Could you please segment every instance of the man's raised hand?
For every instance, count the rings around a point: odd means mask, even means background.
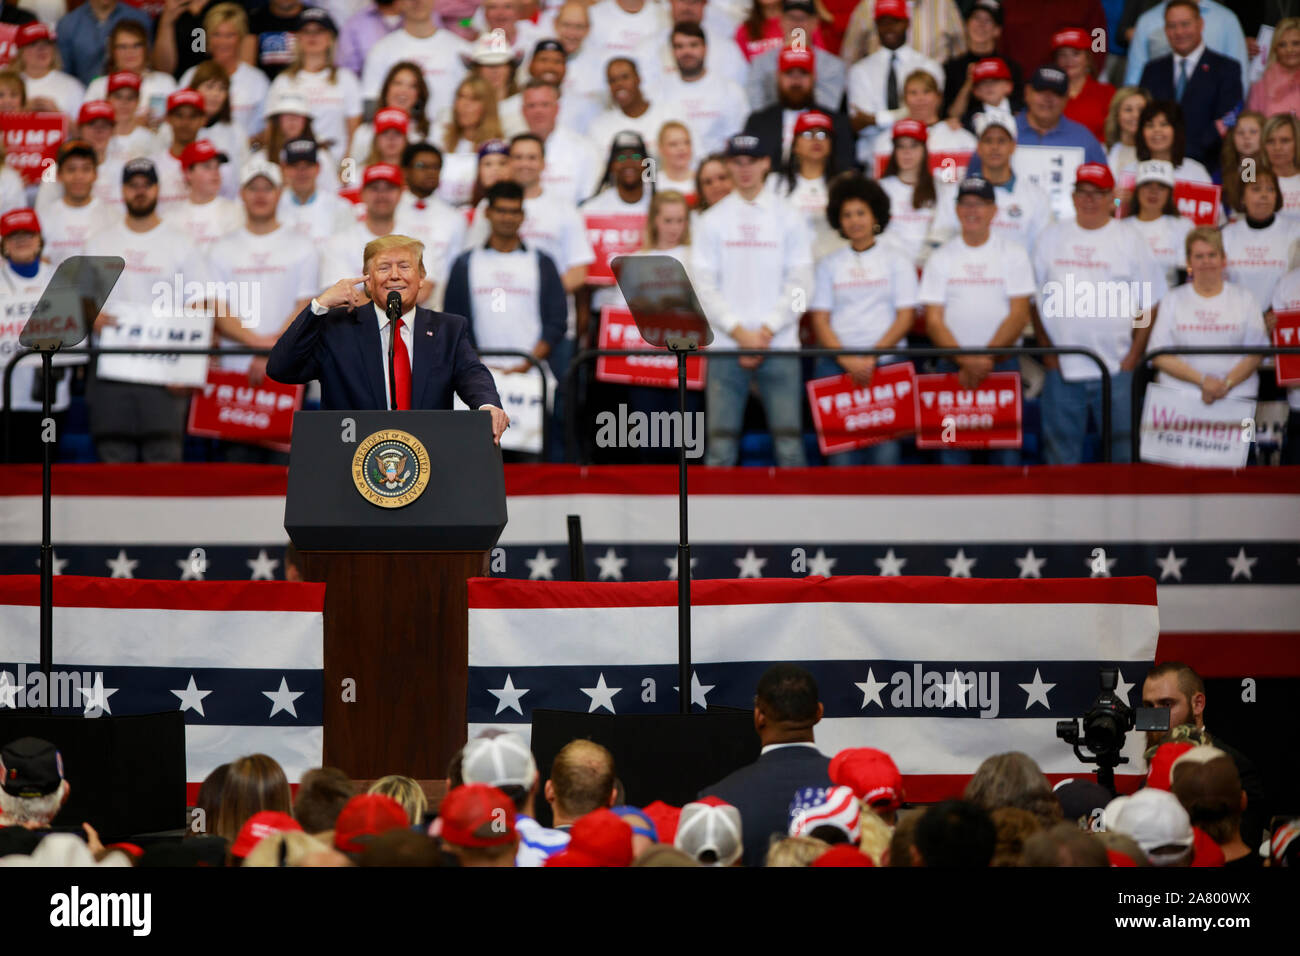
[[[369,276],[356,277],[340,279],[317,298],[321,306],[330,309],[342,306],[359,307],[369,302],[369,294],[363,289],[358,289],[357,284],[368,282]]]

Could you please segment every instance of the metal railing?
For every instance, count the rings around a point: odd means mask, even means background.
[[[61,349],[55,355],[86,355],[88,359],[103,355],[121,355],[240,356],[269,356],[270,350],[242,346],[234,347],[213,346],[200,349],[192,348],[144,348],[122,347],[80,346],[75,348]],[[11,450],[12,410],[11,394],[13,373],[19,362],[29,358],[36,362],[40,362],[40,352],[33,350],[23,350],[11,357],[4,367],[0,393],[2,401],[3,461],[8,462]],[[530,353],[519,350],[495,349],[478,352],[481,357],[513,357],[522,359],[541,371],[542,362]],[[543,457],[549,452],[550,432],[550,417],[547,412],[548,384],[543,371],[542,387]],[[75,368],[76,365],[63,365],[58,368]]]
[[[1237,346],[1229,347],[1199,346],[1171,346],[1154,350],[1145,354],[1135,369],[1131,384],[1130,435],[1132,462],[1139,462],[1142,403],[1145,390],[1157,371],[1151,363],[1154,358],[1164,355],[1236,355],[1240,356],[1253,355],[1300,355],[1300,346]]]
[[[901,360],[949,357],[967,355],[997,357],[1081,355],[1091,359],[1097,366],[1101,374],[1102,420],[1100,424],[1102,462],[1109,462],[1111,455],[1111,375],[1102,358],[1095,352],[1086,348],[1062,346],[1010,346],[995,348],[950,347],[896,347],[888,348],[858,349],[843,348],[837,349],[818,348],[785,350],[759,349],[730,349],[711,352],[706,348],[690,354],[692,358],[736,358],[745,356],[782,357],[799,359],[827,357],[831,358],[844,355],[882,357],[893,356]],[[564,386],[572,397],[580,366],[603,356],[620,357],[643,356],[665,357],[674,354],[663,349],[584,349],[574,357],[565,373]],[[585,446],[578,441],[577,403],[571,399],[566,402],[565,425],[569,448],[579,464],[590,464],[585,459]]]

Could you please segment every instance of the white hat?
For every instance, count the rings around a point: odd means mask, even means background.
[[[240,187],[247,186],[254,178],[265,177],[276,187],[281,186],[282,181],[280,167],[266,159],[259,153],[251,157],[241,168],[240,181]]]
[[[1131,837],[1148,856],[1154,866],[1166,865],[1179,859],[1194,843],[1195,838],[1188,813],[1176,796],[1167,791],[1147,787],[1130,796],[1118,796],[1108,804],[1103,812],[1103,824],[1106,831],[1122,833]],[[1158,853],[1153,851],[1170,847],[1178,848]]]
[[[731,866],[739,859],[743,851],[741,817],[737,808],[711,797],[707,802],[691,802],[682,807],[674,840],[674,846],[698,862],[719,867]],[[709,863],[700,858],[709,853],[714,858]]]
[[[467,64],[474,64],[490,66],[516,63],[520,58],[512,48],[503,31],[498,29],[481,34],[474,43],[471,51],[468,55],[462,54],[462,58]]]
[[[1018,133],[1015,118],[1004,110],[986,110],[974,114],[972,122],[977,139],[981,137],[988,128],[995,126],[1002,128],[1010,135],[1013,140],[1017,139]]]
[[[1138,163],[1135,186],[1140,186],[1145,183],[1152,182],[1160,183],[1171,188],[1174,186],[1174,168],[1172,164],[1163,160],[1149,160]]]
[[[281,90],[271,97],[267,105],[265,115],[268,119],[281,114],[290,114],[311,117],[313,114],[306,97],[299,93]]]
[[[462,757],[462,777],[465,783],[481,783],[496,787],[517,786],[530,790],[537,778],[538,772],[533,755],[520,735],[512,733],[505,733],[494,737],[472,739],[464,746]]]

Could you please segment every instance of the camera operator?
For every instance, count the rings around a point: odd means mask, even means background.
[[[1142,687],[1142,707],[1170,707],[1170,731],[1181,725],[1190,725],[1201,731],[1205,731],[1204,714],[1206,703],[1205,685],[1201,677],[1189,666],[1180,662],[1165,662],[1153,668],[1147,674]],[[1206,742],[1211,743],[1232,758],[1247,796],[1247,806],[1243,814],[1241,829],[1242,840],[1249,846],[1258,846],[1262,837],[1263,828],[1269,819],[1262,777],[1249,757],[1215,735],[1212,740],[1206,737]],[[1148,732],[1146,740],[1148,749],[1169,739],[1170,733]]]

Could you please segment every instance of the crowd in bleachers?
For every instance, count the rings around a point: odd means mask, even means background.
[[[248,755],[214,769],[202,783],[185,831],[104,846],[92,822],[60,818],[69,788],[57,747],[31,736],[8,742],[0,752],[0,866],[439,866],[494,867],[582,866],[959,867],[1015,866],[1222,867],[1231,870],[1298,865],[1300,820],[1266,817],[1259,773],[1248,757],[1206,729],[1204,683],[1186,664],[1165,663],[1149,671],[1142,688],[1143,704],[1170,708],[1171,731],[1146,735],[1146,778],[1135,793],[1118,797],[1089,778],[1066,778],[1052,785],[1032,758],[1018,751],[993,755],[982,762],[959,795],[923,806],[909,802],[904,779],[892,755],[867,746],[844,749],[829,758],[818,749],[814,734],[822,709],[813,675],[792,664],[773,665],[756,687],[754,724],[762,748],[757,760],[708,785],[680,808],[657,799],[641,807],[630,805],[618,774],[633,762],[588,739],[573,739],[556,754],[544,781],[527,742],[518,734],[491,730],[465,744],[448,766],[447,791],[433,805],[420,782],[396,774],[369,783],[364,789],[337,768],[315,768],[303,774],[294,794],[282,766],[265,754]]]
[[[1239,15],[1213,0],[1114,0],[1045,5],[1024,0],[576,0],[401,0],[85,2],[21,0],[4,6],[0,28],[13,32],[8,66],[0,71],[0,115],[11,160],[0,171],[0,362],[13,357],[22,325],[61,261],[78,254],[123,255],[127,267],[95,324],[94,341],[110,346],[158,312],[159,280],[256,286],[256,293],[169,303],[204,310],[213,343],[267,350],[317,293],[359,271],[365,242],[395,232],[424,243],[422,304],[468,315],[479,347],[527,352],[554,373],[550,457],[574,461],[564,419],[577,414],[579,441],[591,444],[586,424],[611,403],[669,407],[643,390],[564,376],[576,351],[596,344],[605,308],[625,304],[616,286],[597,284],[589,217],[630,216],[645,252],[673,256],[686,267],[716,334],[705,387],[706,463],[724,465],[766,457],[788,467],[817,461],[804,382],[844,373],[860,386],[913,345],[1011,348],[1024,344],[1088,347],[1110,371],[1112,460],[1130,460],[1131,376],[1153,347],[1270,345],[1277,314],[1300,311],[1300,6],[1285,0]],[[56,366],[53,404],[60,435],[89,433],[80,451],[63,439],[64,457],[116,462],[193,460],[283,461],[278,451],[234,442],[185,440],[191,388],[110,366]],[[956,356],[917,369],[954,373],[968,390],[995,372],[1020,373],[1030,418],[1024,449],[918,451],[908,437],[829,457],[832,463],[1094,461],[1102,411],[1100,369],[1080,356]],[[1280,388],[1262,356],[1165,356],[1154,361],[1159,381],[1214,402],[1233,397],[1290,404],[1282,461],[1300,461],[1300,388]],[[11,462],[41,458],[40,363],[26,361],[13,375]],[[62,113],[69,137],[30,181],[20,174],[28,116]],[[725,356],[727,348],[787,351],[801,347],[899,349],[888,357]],[[229,355],[213,362],[260,383],[266,359]],[[503,181],[520,187],[524,216],[495,210]],[[1222,187],[1217,209],[1175,200],[1203,185]],[[1075,309],[1050,293],[1088,286],[1099,293]],[[527,360],[489,359],[501,374],[526,374]],[[586,448],[598,460],[628,460],[626,451]],[[1121,285],[1142,291],[1118,301],[1101,290]]]

